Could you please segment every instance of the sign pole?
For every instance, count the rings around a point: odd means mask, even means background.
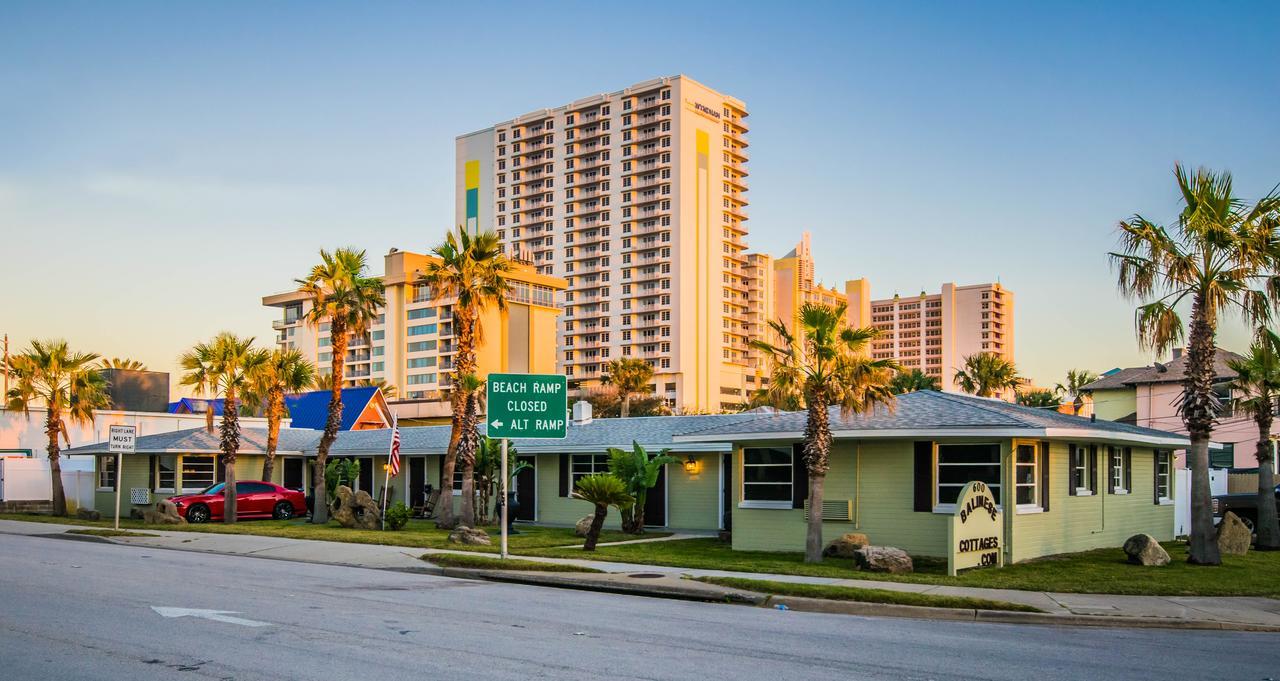
[[[123,452],[117,452],[115,479],[115,506],[114,529],[119,531],[121,496],[123,456]]]
[[[108,451],[116,454],[115,477],[115,508],[114,529],[119,530],[121,498],[121,489],[123,482],[123,457],[125,453],[132,453],[136,451],[136,439],[137,431],[136,426],[124,425],[113,425],[109,427]]]
[[[508,521],[509,507],[508,454],[508,439],[503,437],[501,451],[501,495],[502,508],[500,521],[501,527],[500,558],[504,559],[508,558]]]

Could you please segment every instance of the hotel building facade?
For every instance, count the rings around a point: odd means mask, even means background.
[[[396,397],[402,400],[438,400],[452,384],[456,344],[454,340],[451,307],[455,299],[436,296],[429,286],[417,282],[432,256],[392,249],[384,258],[385,307],[368,333],[350,337],[344,377],[347,386],[382,380],[396,389]],[[482,331],[476,351],[478,373],[483,376],[491,372],[551,373],[555,371],[555,327],[559,309],[556,298],[564,293],[565,280],[535,271],[531,265],[519,263],[508,278],[511,283],[504,311],[488,305],[480,317]],[[264,306],[282,309],[282,317],[273,323],[278,347],[297,349],[324,374],[330,373],[332,355],[328,322],[313,326],[305,320],[312,307],[309,296],[295,290],[263,297]]]
[[[720,411],[744,402],[748,388],[750,327],[746,247],[747,109],[742,102],[681,75],[645,81],[616,92],[594,95],[557,107],[534,111],[456,139],[456,221],[471,230],[495,230],[508,253],[531,263],[538,273],[567,281],[564,312],[556,327],[556,367],[580,386],[595,385],[606,374],[608,362],[621,357],[641,358],[655,368],[654,391],[683,412]]]

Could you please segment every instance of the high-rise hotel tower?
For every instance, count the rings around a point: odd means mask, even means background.
[[[534,111],[456,139],[457,222],[473,230],[495,230],[509,254],[531,263],[539,272],[568,280],[564,312],[559,319],[557,368],[586,387],[601,381],[612,359],[635,356],[649,362],[656,372],[652,388],[682,411],[718,411],[744,402],[748,386],[748,285],[746,273],[747,110],[741,101],[680,75],[646,81],[616,92],[590,96],[561,106]]]

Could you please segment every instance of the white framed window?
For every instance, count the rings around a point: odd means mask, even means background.
[[[216,478],[216,456],[183,455],[180,459],[181,478],[180,482],[183,492],[197,492],[213,485]]]
[[[117,454],[110,454],[97,456],[97,489],[101,491],[115,490]]]
[[[176,474],[178,466],[178,457],[175,455],[159,455],[155,457],[155,492],[174,492],[176,489]]]
[[[1108,447],[1108,475],[1109,487],[1112,494],[1124,495],[1129,493],[1128,485],[1129,459],[1124,448],[1118,447]]]
[[[1154,493],[1156,504],[1166,504],[1173,503],[1171,482],[1172,478],[1172,452],[1165,450],[1157,450],[1155,454]]]
[[[789,509],[793,507],[794,464],[793,459],[793,449],[789,447],[743,448],[742,485],[742,507],[781,508]]]
[[[983,482],[990,488],[994,501],[1001,504],[1000,443],[961,444],[937,444],[935,478],[936,482],[935,511],[951,513],[962,489],[968,482],[976,480]]]
[[[1095,463],[1090,446],[1081,444],[1070,444],[1069,449],[1069,493],[1074,496],[1090,496],[1094,494],[1095,478]]]
[[[584,477],[596,474],[609,473],[609,454],[575,454],[570,457],[570,489],[576,489],[578,481]]]
[[[1038,452],[1038,446],[1034,443],[1016,443],[1014,457],[1014,470],[1015,502],[1020,512],[1040,508],[1041,493],[1040,489],[1041,469],[1042,462]]]

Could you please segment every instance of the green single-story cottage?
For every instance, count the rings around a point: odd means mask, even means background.
[[[852,531],[866,533],[875,544],[900,547],[916,555],[946,555],[948,526],[960,488],[972,479],[986,483],[1003,509],[1005,562],[1114,545],[1141,531],[1166,541],[1173,533],[1173,475],[1171,451],[1189,443],[1180,435],[1113,422],[1098,421],[971,396],[927,391],[899,396],[895,408],[847,417],[832,409],[833,447],[822,512],[827,540]],[[731,530],[735,550],[797,551],[804,549],[807,479],[799,454],[806,416],[799,411],[721,415],[597,419],[571,423],[566,440],[511,440],[521,458],[532,465],[516,478],[517,520],[554,525],[570,525],[591,511],[586,503],[569,496],[576,478],[607,470],[607,449],[639,443],[652,452],[667,449],[681,462],[666,466],[645,507],[648,523],[676,530]],[[122,497],[126,514],[131,499],[143,503],[209,486],[220,477],[217,434],[198,429],[139,437],[135,454],[125,456]],[[391,481],[393,501],[420,504],[428,487],[439,489],[448,426],[401,428],[402,473]],[[329,456],[356,458],[362,463],[357,487],[380,495],[391,432],[385,429],[341,432]],[[313,430],[283,428],[273,482],[310,491],[310,466],[321,433]],[[98,454],[98,510],[109,513],[114,503],[114,458],[102,443],[69,450],[69,454]],[[237,460],[238,479],[253,480],[261,475],[265,432],[246,428]]]

